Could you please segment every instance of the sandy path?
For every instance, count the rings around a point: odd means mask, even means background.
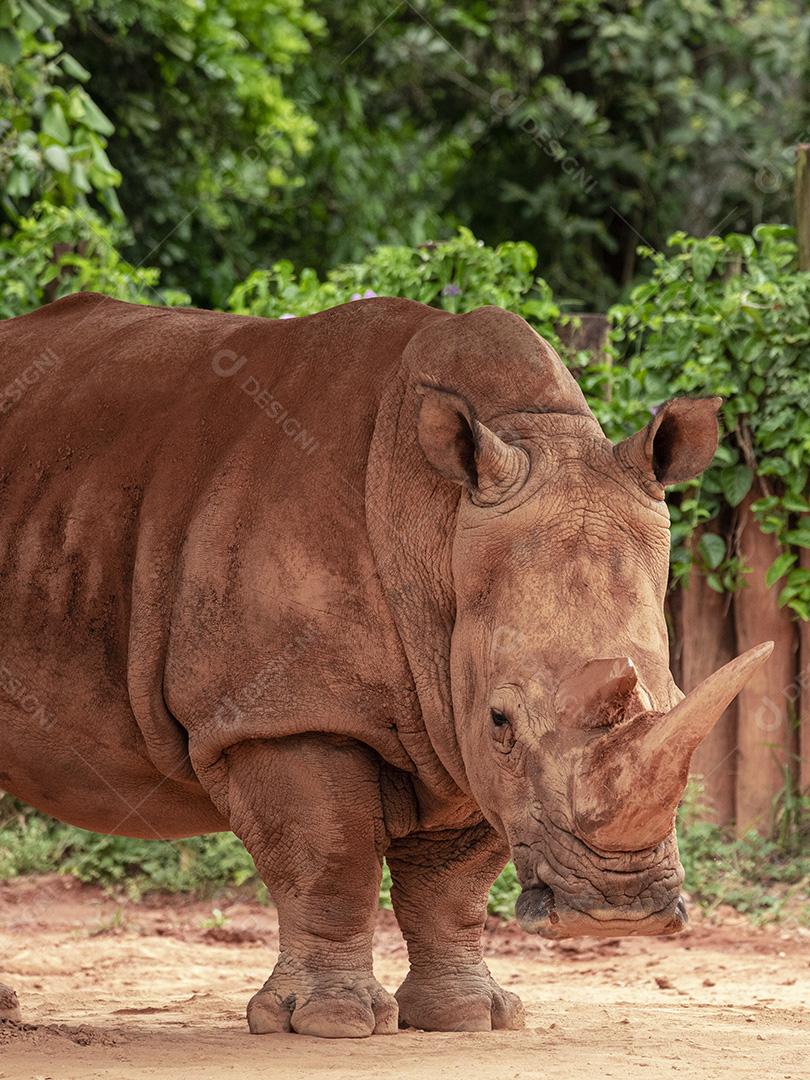
[[[274,912],[243,900],[224,905],[225,928],[205,929],[213,905],[177,900],[121,905],[68,880],[48,878],[0,885],[0,976],[17,988],[29,1025],[20,1029],[0,1022],[0,1078],[7,1080],[131,1080],[136,1077],[206,1080],[328,1076],[334,1080],[380,1077],[459,1080],[534,1078],[651,1078],[681,1073],[693,1078],[805,1078],[810,1076],[810,936],[807,931],[753,931],[740,919],[714,926],[703,922],[681,938],[547,944],[527,937],[511,926],[492,925],[487,954],[495,977],[522,994],[529,1018],[526,1031],[488,1034],[433,1034],[405,1031],[396,1036],[327,1042],[302,1036],[250,1037],[243,1020],[245,1002],[269,971],[277,938]],[[404,945],[391,915],[380,913],[375,967],[382,983],[393,990],[405,972]]]

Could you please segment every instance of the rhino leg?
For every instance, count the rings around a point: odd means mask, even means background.
[[[481,940],[489,888],[508,859],[508,848],[486,822],[465,830],[417,834],[395,842],[386,855],[392,876],[392,900],[397,917],[408,945],[410,972],[396,994],[402,1023],[425,1030],[472,1031],[522,1028],[524,1021],[523,1005],[517,996],[501,988],[491,976],[483,960]]]
[[[0,1020],[21,1021],[21,1014],[19,1004],[16,993],[10,988],[0,983]]]
[[[369,749],[351,741],[319,734],[242,743],[226,752],[227,783],[211,793],[221,812],[226,812],[233,831],[243,840],[278,907],[280,952],[274,972],[248,1005],[248,1023],[252,1033],[292,1032],[327,1037],[354,1037],[397,1032],[397,1002],[375,980],[372,969],[372,935],[375,923],[385,837],[379,787],[379,762]]]

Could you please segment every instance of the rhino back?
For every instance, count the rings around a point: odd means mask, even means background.
[[[91,725],[101,754],[145,756],[163,772],[194,782],[186,760],[187,740],[195,767],[205,768],[233,740],[324,728],[365,739],[405,766],[391,716],[414,708],[396,634],[378,590],[365,524],[365,464],[381,388],[413,331],[432,311],[409,301],[360,302],[304,319],[278,321],[125,304],[92,294],[80,294],[0,325],[0,644],[6,670],[31,689],[53,723],[34,734],[40,750],[82,725]],[[363,697],[371,712],[347,722],[345,702]],[[13,717],[21,705],[0,679],[4,716]]]

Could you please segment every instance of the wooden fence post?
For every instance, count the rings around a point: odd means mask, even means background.
[[[795,203],[796,228],[799,253],[799,270],[810,270],[810,144],[799,144],[796,148]]]
[[[800,696],[798,702],[799,742],[800,767],[799,778],[800,791],[810,796],[810,621],[801,621],[799,625],[800,647],[800,670],[797,682]],[[802,549],[800,565],[810,573],[810,549]]]
[[[709,587],[704,576],[693,567],[687,587],[681,589],[680,638],[681,686],[688,693],[704,679],[736,656],[733,621],[729,609],[730,595],[718,593]],[[729,707],[697,750],[693,758],[691,772],[703,778],[709,818],[722,826],[729,824],[735,819],[735,784],[737,745],[737,705],[735,700]],[[693,545],[697,545],[703,530],[699,528],[693,536]]]
[[[798,683],[800,695],[798,705],[800,769],[799,783],[801,791],[810,793],[810,622],[802,621],[799,625],[800,647],[800,669]],[[795,200],[796,227],[799,252],[799,270],[810,271],[810,144],[799,144],[797,148]],[[800,554],[800,565],[810,572],[810,549],[802,548]]]
[[[788,610],[777,606],[778,590],[766,587],[765,574],[780,551],[774,537],[761,531],[751,511],[751,504],[763,494],[757,484],[740,506],[740,557],[751,572],[746,575],[744,587],[736,593],[734,602],[737,648],[742,652],[769,638],[776,644],[772,656],[754,675],[738,697],[738,753],[736,795],[736,823],[738,836],[753,827],[764,833],[771,827],[774,799],[783,787],[785,766],[792,763],[794,743],[790,712],[796,677],[796,627]]]

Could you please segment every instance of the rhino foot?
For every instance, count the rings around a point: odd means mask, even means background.
[[[254,1034],[291,1032],[328,1038],[365,1037],[374,1034],[395,1034],[398,1029],[398,1009],[396,1000],[384,990],[372,975],[354,971],[292,974],[275,972],[249,1002],[247,1012],[249,1030]]]
[[[0,984],[0,1020],[5,1020],[17,1022],[21,1022],[21,1013],[17,996],[15,992],[7,986]]]
[[[525,1019],[523,1004],[518,996],[501,988],[490,975],[483,963],[468,971],[455,969],[438,975],[410,972],[396,994],[400,1015],[400,1025],[432,1031],[486,1031],[500,1029],[518,1029],[524,1027]]]

